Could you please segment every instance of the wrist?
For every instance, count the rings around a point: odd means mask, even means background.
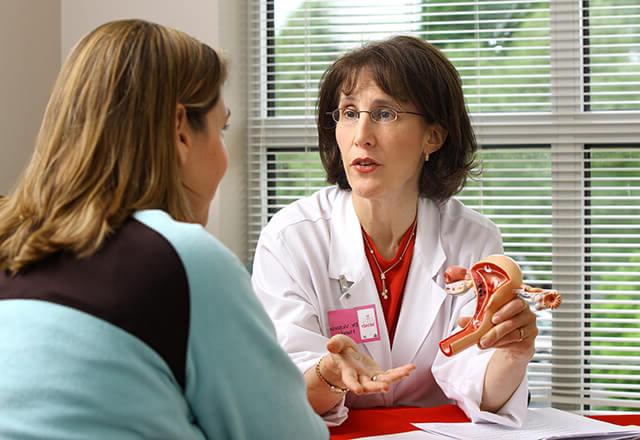
[[[331,353],[327,353],[319,360],[320,366],[320,370],[323,376],[332,383],[340,386],[344,388],[344,384],[342,380],[341,370],[339,366],[334,360]]]
[[[335,380],[335,374],[329,374],[332,370],[327,368],[323,368],[325,363],[326,356],[323,356],[318,362],[315,366],[315,373],[318,379],[325,385],[334,393],[339,394],[345,394],[348,390],[341,380]]]

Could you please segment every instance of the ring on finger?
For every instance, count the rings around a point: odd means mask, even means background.
[[[371,376],[371,381],[375,382],[377,379],[377,375],[373,375],[375,376]]]
[[[525,338],[524,331],[522,327],[519,327],[519,338],[518,342],[522,342]]]

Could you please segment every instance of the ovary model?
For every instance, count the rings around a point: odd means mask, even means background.
[[[561,296],[557,291],[534,288],[523,283],[521,270],[517,263],[512,259],[504,255],[492,255],[472,265],[469,270],[459,266],[451,266],[447,268],[444,275],[445,281],[445,291],[452,295],[461,295],[473,287],[477,297],[477,303],[475,313],[464,328],[439,342],[441,351],[447,356],[452,356],[479,342],[482,336],[493,327],[492,316],[505,304],[518,296],[535,303],[537,309],[555,309],[561,305]]]

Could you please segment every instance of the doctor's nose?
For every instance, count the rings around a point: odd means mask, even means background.
[[[365,148],[370,147],[374,145],[374,139],[375,123],[371,119],[367,113],[361,114],[359,118],[354,127],[354,137],[353,142],[356,146]]]

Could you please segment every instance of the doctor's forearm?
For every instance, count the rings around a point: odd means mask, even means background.
[[[518,359],[512,358],[506,351],[500,350],[496,350],[490,360],[485,375],[481,406],[482,411],[497,412],[510,398],[520,385],[526,373],[528,362]]]

